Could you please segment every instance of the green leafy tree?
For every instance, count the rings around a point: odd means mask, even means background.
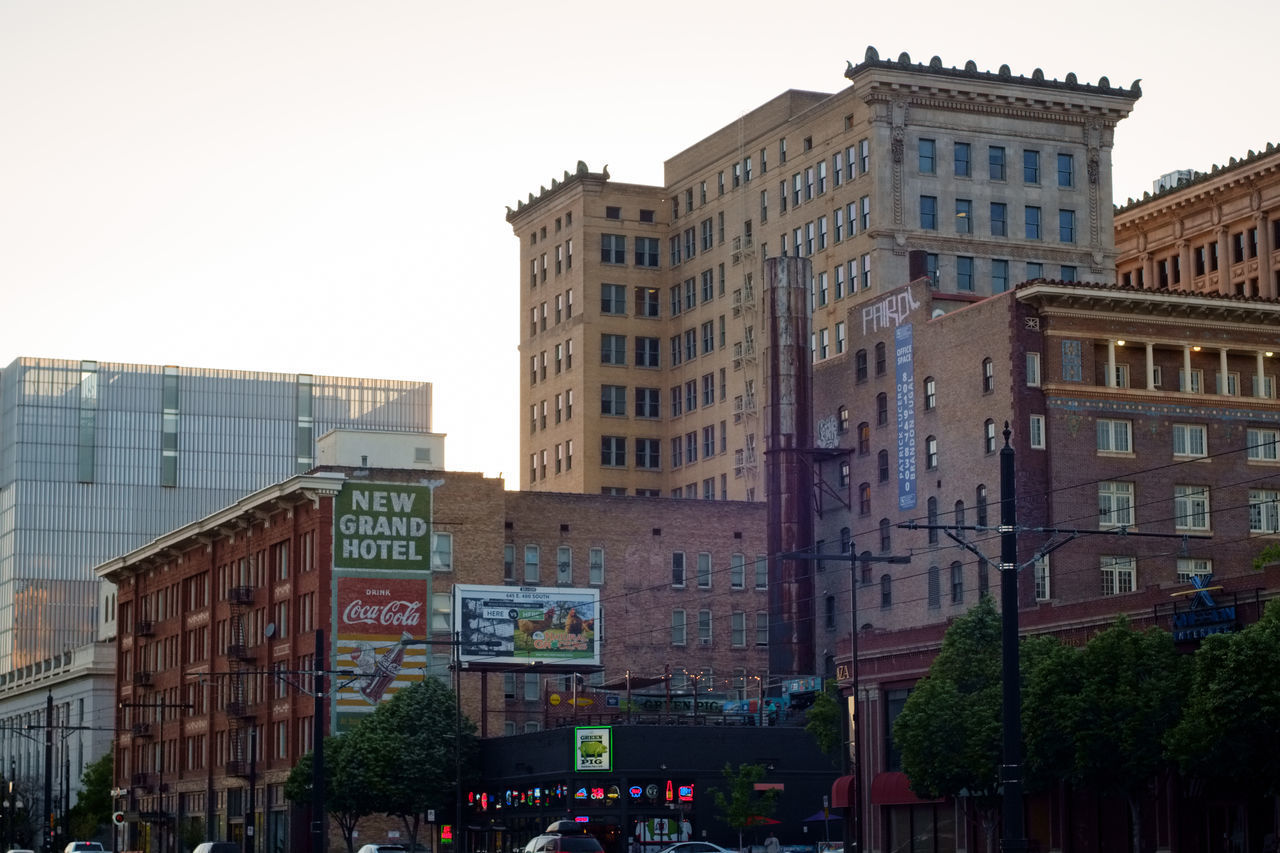
[[[1028,791],[1049,790],[1067,780],[1073,774],[1075,763],[1075,744],[1074,715],[1065,712],[1073,705],[1081,689],[1082,674],[1079,648],[1063,645],[1054,637],[1038,636],[1025,639],[1021,647],[1021,666],[1023,675],[1022,714],[1025,750],[1024,765]]]
[[[325,789],[324,794],[325,810],[337,823],[350,853],[354,851],[353,835],[361,818],[383,809],[377,795],[377,786],[382,772],[373,753],[360,742],[364,721],[342,735],[325,737],[324,742]],[[306,806],[312,799],[312,753],[307,753],[294,767],[286,781],[284,791],[289,801]]]
[[[1001,664],[1000,617],[990,597],[985,596],[947,629],[940,651],[926,676],[917,684],[894,723],[893,736],[902,757],[902,765],[916,794],[926,798],[955,797],[963,804],[966,818],[982,827],[988,851],[993,848],[995,827],[1001,804],[999,770],[1001,751]]]
[[[777,789],[755,790],[755,785],[763,779],[767,770],[762,764],[741,764],[736,769],[730,764],[726,764],[722,772],[727,784],[724,789],[712,788],[710,792],[721,819],[726,825],[737,831],[740,850],[745,831],[772,818],[777,806]]]
[[[839,762],[844,744],[843,724],[845,701],[839,690],[838,684],[833,680],[828,680],[822,693],[818,694],[807,712],[806,730],[813,738],[820,751]]]
[[[476,726],[467,718],[457,719],[455,693],[437,679],[427,678],[399,690],[389,701],[382,703],[361,727],[360,736],[376,758],[378,770],[376,786],[381,811],[401,817],[408,842],[416,842],[422,818],[430,808],[450,814],[455,801],[458,768],[465,774],[473,774],[477,764]],[[459,734],[461,747],[460,765],[454,750]]]
[[[1193,659],[1191,681],[1184,715],[1168,737],[1170,751],[1185,773],[1204,780],[1215,789],[1248,796],[1280,794],[1280,608],[1274,602],[1267,607],[1259,621],[1236,634],[1223,634],[1206,637]]]
[[[91,838],[97,835],[100,829],[109,823],[113,809],[111,791],[113,780],[113,754],[109,751],[98,759],[86,765],[81,778],[81,788],[75,804],[68,813],[68,828],[74,838]]]

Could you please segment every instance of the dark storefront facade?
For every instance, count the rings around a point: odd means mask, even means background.
[[[737,831],[723,824],[711,789],[726,790],[725,765],[760,764],[767,769],[762,783],[780,791],[771,823],[763,820],[745,832],[743,843],[759,843],[773,833],[783,844],[810,844],[825,840],[823,825],[804,820],[820,809],[839,771],[830,757],[821,754],[805,729],[791,726],[677,725],[610,725],[612,761],[608,770],[582,771],[575,770],[575,729],[568,727],[487,740],[482,743],[483,786],[468,793],[468,849],[476,853],[511,853],[554,821],[570,819],[608,826],[607,853],[651,853],[678,840],[703,840],[737,848]]]

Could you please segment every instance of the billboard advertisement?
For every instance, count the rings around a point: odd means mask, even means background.
[[[429,601],[427,578],[388,578],[374,577],[335,577],[333,594],[335,622],[332,668],[337,672],[333,683],[337,689],[333,702],[336,730],[347,728],[361,715],[369,713],[382,701],[391,697],[402,687],[422,679],[429,662],[430,646],[404,645],[400,641],[425,637]]]
[[[430,486],[392,483],[357,483],[347,482],[336,497],[334,508],[334,567],[342,569],[421,570],[430,571],[432,490]]]
[[[458,618],[461,660],[465,663],[526,664],[537,662],[563,664],[599,665],[600,610],[598,589],[487,586],[454,584],[454,612]]]

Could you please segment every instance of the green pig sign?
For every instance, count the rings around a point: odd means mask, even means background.
[[[574,770],[579,772],[588,771],[612,771],[611,740],[611,726],[585,726],[575,728],[574,745]]]

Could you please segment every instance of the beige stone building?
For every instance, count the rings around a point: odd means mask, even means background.
[[[1141,94],[1136,88],[1046,78],[1038,68],[1028,77],[943,64],[881,59],[874,49],[844,73],[850,84],[837,94],[789,90],[666,161],[664,187],[621,184],[581,163],[507,213],[520,245],[522,489],[712,499],[763,500],[763,373],[760,360],[771,334],[764,328],[761,280],[764,259],[781,254],[806,256],[812,263],[812,340],[815,362],[846,358],[848,305],[908,281],[907,251],[922,251],[939,290],[988,295],[1030,278],[1114,280],[1111,132]]]
[[[1280,243],[1280,153],[1271,142],[1266,149],[1212,168],[1208,173],[1178,172],[1181,181],[1155,182],[1158,190],[1120,208],[1115,215],[1118,281],[1122,284],[1142,289],[1171,289],[1273,299],[1280,297],[1280,263],[1275,252]]]

